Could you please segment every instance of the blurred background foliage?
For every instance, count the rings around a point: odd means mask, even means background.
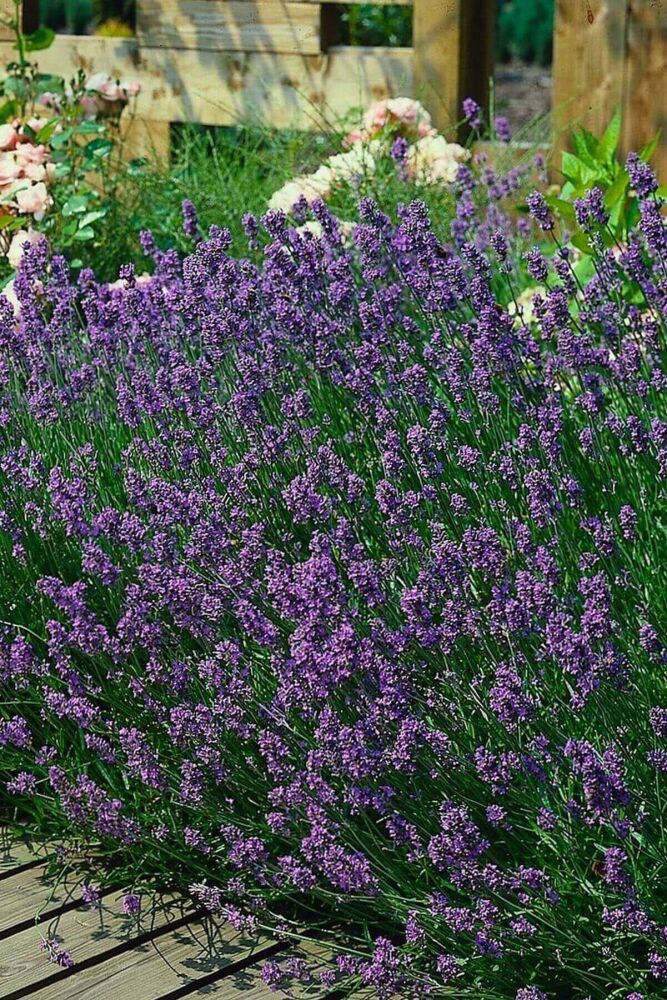
[[[551,59],[554,0],[498,0],[496,41],[498,61],[505,62],[514,58],[547,66]],[[40,0],[40,23],[57,31],[79,34],[92,32],[108,35],[131,35],[134,19],[134,0]],[[412,11],[410,7],[398,5],[353,4],[341,6],[342,43],[363,46],[410,46],[412,39]]]

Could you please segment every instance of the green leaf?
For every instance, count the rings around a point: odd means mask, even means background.
[[[3,230],[9,227],[16,222],[16,217],[9,215],[0,215],[0,230]]]
[[[551,195],[546,195],[545,199],[550,208],[558,215],[564,218],[570,223],[575,224],[576,222],[574,207],[568,200]]]
[[[589,257],[594,254],[594,250],[587,237],[584,233],[580,232],[572,237],[571,241],[572,245]]]
[[[649,162],[653,156],[656,150],[661,137],[661,130],[659,130],[653,137],[639,152],[640,159],[645,162]]]
[[[624,202],[629,185],[629,177],[625,171],[620,171],[613,183],[608,187],[604,195],[604,205],[609,211],[619,202]]]
[[[13,99],[11,99],[4,102],[0,107],[0,124],[3,124],[15,117],[19,109],[17,101]]]
[[[36,138],[38,143],[45,144],[49,142],[52,136],[53,136],[58,125],[57,119],[53,119],[42,127],[37,134]]]
[[[109,155],[113,148],[113,144],[110,139],[102,138],[97,138],[89,142],[85,148],[85,153],[88,158],[101,159]]]
[[[73,134],[72,128],[68,128],[60,132],[54,134],[51,141],[51,144],[54,149],[59,149],[67,145]]]
[[[576,152],[579,158],[590,167],[595,168],[600,161],[600,154],[599,143],[595,136],[583,127],[572,131],[572,141]]]
[[[52,29],[45,27],[40,27],[33,33],[24,37],[25,52],[40,51],[50,47],[55,37],[55,33]]]
[[[620,109],[617,108],[612,117],[599,143],[600,153],[604,162],[610,161],[614,156],[617,149],[620,138],[622,121]]]
[[[91,227],[87,226],[78,230],[74,235],[74,239],[81,241],[86,241],[94,238],[94,231]]]
[[[562,152],[561,171],[568,181],[576,185],[583,184],[583,172],[586,166],[579,157],[567,151]]]
[[[99,122],[88,120],[84,120],[77,125],[74,131],[78,134],[86,135],[87,134],[99,134],[105,131],[105,126]]]
[[[84,195],[75,195],[68,200],[63,206],[62,211],[63,216],[70,216],[77,213],[84,212],[88,208],[89,200],[88,196]]]
[[[79,228],[82,229],[101,219],[107,215],[107,208],[86,213],[81,219],[79,223]]]

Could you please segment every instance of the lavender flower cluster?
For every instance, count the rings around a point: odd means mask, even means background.
[[[86,835],[143,881],[167,872],[239,927],[325,925],[340,953],[320,982],[325,988],[373,987],[378,997],[445,996],[524,999],[660,997],[667,983],[666,846],[667,709],[664,554],[667,468],[667,233],[653,184],[642,184],[641,219],[626,246],[598,252],[595,276],[582,288],[567,248],[529,253],[527,265],[543,285],[530,319],[498,305],[499,286],[513,303],[518,291],[509,227],[487,239],[439,244],[423,206],[413,202],[394,223],[368,201],[350,239],[322,203],[313,208],[323,234],[289,228],[281,212],[245,221],[252,245],[264,238],[262,260],[233,258],[227,232],[214,228],[184,261],[143,239],[155,276],[139,283],[130,267],[111,288],[84,272],[73,285],[64,263],[41,244],[28,249],[15,286],[21,310],[0,315],[0,542],[2,553],[0,757],[8,798],[47,832]],[[264,980],[276,989],[312,974],[297,960],[267,964]],[[580,210],[589,230],[605,225],[595,196]],[[554,227],[538,195],[529,202],[546,240]]]

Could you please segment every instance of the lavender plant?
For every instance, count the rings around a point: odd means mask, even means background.
[[[474,230],[471,208],[454,221],[456,241],[442,245],[419,201],[403,207],[396,225],[367,200],[350,239],[323,203],[312,206],[322,234],[292,229],[279,211],[244,221],[254,259],[234,259],[226,232],[214,227],[202,241],[190,206],[185,224],[197,243],[185,261],[142,238],[155,274],[140,282],[128,266],[115,286],[101,285],[85,270],[74,284],[61,257],[48,258],[45,244],[28,247],[15,283],[21,313],[1,305],[2,599],[0,750],[9,806],[44,835],[81,837],[108,858],[111,879],[124,881],[131,899],[148,883],[176,882],[240,927],[265,926],[326,937],[338,956],[311,989],[347,993],[369,985],[380,998],[430,995],[498,1000],[658,998],[667,983],[666,815],[667,707],[664,558],[667,427],[665,326],[667,234],[650,168],[630,160],[640,217],[620,252],[605,247],[607,216],[595,191],[577,203],[577,217],[596,252],[596,272],[585,285],[573,274],[571,249],[533,250],[520,262],[513,229]],[[307,968],[269,962],[264,980],[277,990],[309,979]],[[542,287],[528,318],[518,302],[524,267]],[[544,240],[555,232],[547,204],[538,193],[528,203]]]

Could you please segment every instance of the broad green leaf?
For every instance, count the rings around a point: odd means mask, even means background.
[[[100,209],[102,210],[93,211],[86,213],[81,219],[79,223],[79,228],[82,229],[91,225],[107,215],[107,209]]]
[[[557,214],[561,216],[571,223],[576,223],[576,218],[574,208],[571,202],[553,195],[546,195],[545,199],[550,208]]]
[[[89,134],[99,134],[105,132],[105,126],[101,123],[94,121],[84,120],[77,125],[74,130],[76,134],[80,134],[84,135]]]
[[[55,37],[55,33],[51,28],[45,27],[40,27],[33,33],[24,37],[25,51],[30,52],[43,50],[50,47]]]
[[[590,256],[594,254],[594,250],[587,237],[584,233],[578,232],[572,237],[571,241],[572,245],[583,253]]]
[[[76,195],[71,198],[63,205],[62,212],[63,216],[70,216],[77,213],[84,212],[88,208],[89,200],[88,196],[84,195]]]
[[[620,138],[622,121],[620,109],[616,109],[599,143],[600,153],[604,162],[611,160],[616,152]]]
[[[54,119],[45,124],[38,132],[36,138],[38,143],[44,144],[48,143],[55,132],[58,125],[58,120]]]
[[[648,143],[640,150],[639,155],[644,162],[649,162],[653,156],[656,150],[661,137],[661,130],[659,130]]]
[[[94,231],[90,226],[79,229],[74,235],[74,239],[81,241],[86,241],[94,238]]]
[[[72,128],[68,128],[60,132],[54,134],[51,141],[51,144],[54,149],[59,149],[66,146],[72,137],[73,132]]]
[[[604,196],[604,205],[610,211],[616,203],[624,201],[629,185],[629,177],[625,171],[620,171],[613,183],[606,190]]]
[[[15,117],[18,112],[18,104],[16,100],[11,99],[4,102],[0,107],[0,124],[3,124]]]
[[[565,151],[562,155],[561,171],[566,178],[572,183],[578,186],[584,183],[583,176],[586,166],[579,157],[569,152]]]
[[[102,159],[109,155],[113,148],[113,144],[110,139],[102,138],[97,138],[89,142],[84,150],[88,158]]]
[[[598,158],[596,154],[589,149],[589,145],[582,131],[577,130],[572,132],[572,141],[577,157],[584,163],[591,167],[595,167],[598,162]]]

